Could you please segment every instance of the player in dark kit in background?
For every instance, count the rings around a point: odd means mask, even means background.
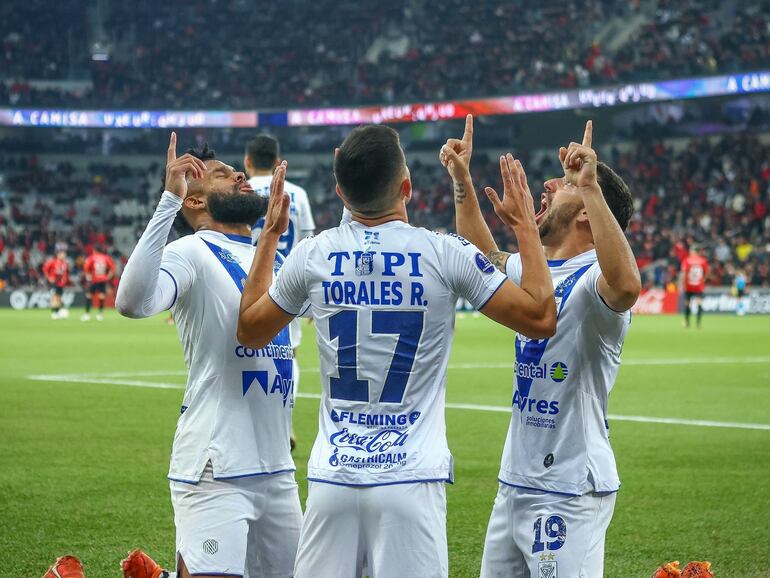
[[[102,321],[106,292],[107,283],[114,277],[116,267],[112,258],[98,249],[94,249],[93,253],[87,258],[84,264],[84,271],[87,283],[85,313],[81,318],[81,321],[89,321],[94,296],[97,297],[99,310],[96,317],[97,321]]]
[[[705,283],[709,268],[708,261],[701,254],[699,247],[693,244],[690,248],[689,254],[682,260],[682,280],[685,297],[684,304],[684,327],[689,329],[690,323],[691,307],[693,299],[697,308],[696,317],[696,324],[699,329],[701,326],[703,307],[703,296],[705,289]]]
[[[56,320],[68,317],[68,310],[63,307],[62,300],[63,290],[69,283],[69,265],[67,261],[65,251],[58,251],[55,257],[49,258],[42,267],[42,271],[51,288],[51,318]]]

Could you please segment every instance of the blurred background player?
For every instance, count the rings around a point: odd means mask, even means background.
[[[129,318],[144,318],[173,309],[179,339],[183,347],[188,377],[173,444],[168,476],[175,519],[178,576],[237,576],[291,578],[302,516],[289,441],[293,403],[291,351],[287,329],[261,351],[248,350],[236,341],[236,327],[243,283],[255,252],[250,236],[252,224],[264,214],[265,201],[254,194],[244,175],[218,160],[208,147],[176,157],[176,134],[172,133],[167,153],[165,189],[154,214],[131,255],[123,274],[115,303],[120,313]],[[184,236],[166,245],[173,224]],[[269,273],[284,260],[273,251]],[[276,179],[284,179],[283,168],[276,172]]]
[[[743,269],[736,270],[733,286],[733,290],[737,300],[736,307],[736,311],[737,315],[741,316],[745,315],[748,305],[746,297],[747,291],[747,277]]]
[[[65,251],[59,250],[55,256],[50,258],[43,264],[42,271],[51,289],[51,319],[58,320],[69,316],[68,310],[63,306],[62,297],[64,289],[69,283],[69,265]]]
[[[482,578],[603,577],[605,535],[613,514],[615,499],[620,483],[607,425],[608,399],[620,367],[620,354],[630,322],[630,311],[641,290],[640,274],[624,232],[633,213],[633,201],[626,183],[605,164],[599,163],[592,147],[593,125],[588,120],[581,145],[574,142],[558,151],[565,177],[547,180],[536,219],[555,293],[558,315],[556,336],[535,340],[523,332],[517,334],[513,411],[500,468],[498,492],[488,526],[482,560]],[[521,282],[521,254],[501,253],[481,213],[469,169],[472,152],[473,123],[469,114],[463,139],[450,139],[442,149],[441,160],[453,179],[458,232],[486,252],[490,260],[513,281]],[[486,193],[499,217],[505,222],[497,193],[487,186]],[[522,170],[522,185],[533,202]]]
[[[268,135],[258,135],[246,145],[244,160],[245,170],[249,178],[248,182],[256,193],[264,197],[269,195],[270,185],[274,171],[280,165],[280,146],[278,140]],[[315,229],[315,225],[307,193],[305,189],[287,180],[284,185],[286,193],[290,198],[289,221],[288,226],[279,239],[278,252],[286,258],[301,240],[312,235]],[[291,344],[295,354],[294,363],[294,387],[295,395],[299,391],[300,369],[296,357],[297,348],[301,345],[301,319],[298,317],[293,320],[289,327]],[[254,225],[252,232],[253,243],[257,245],[264,223],[264,217]],[[292,445],[294,445],[294,437],[292,433]]]
[[[81,317],[81,321],[90,321],[90,313],[94,297],[96,297],[98,305],[98,312],[96,316],[97,321],[102,321],[107,288],[107,284],[113,279],[116,269],[113,259],[99,248],[94,248],[92,254],[88,256],[84,263],[83,268],[87,284],[85,310],[85,314]]]
[[[682,281],[684,293],[684,327],[689,329],[691,312],[693,305],[696,309],[696,324],[699,329],[701,326],[703,307],[703,296],[705,289],[706,278],[709,268],[708,260],[701,254],[700,247],[693,243],[690,247],[688,255],[682,260]]]

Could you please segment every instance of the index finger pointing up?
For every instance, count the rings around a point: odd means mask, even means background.
[[[585,129],[583,138],[582,145],[591,148],[592,146],[592,121],[588,119]]]
[[[168,149],[167,154],[167,164],[175,160],[176,160],[176,133],[172,131],[171,135]]]
[[[463,139],[464,142],[469,143],[472,141],[473,133],[473,117],[470,113],[466,116],[465,129]]]

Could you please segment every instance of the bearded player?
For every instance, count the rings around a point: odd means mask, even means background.
[[[177,534],[176,543],[179,578],[195,576],[291,577],[301,522],[301,512],[289,443],[293,402],[292,377],[292,353],[287,329],[257,350],[242,346],[235,338],[241,292],[256,249],[251,244],[251,225],[264,214],[265,200],[254,194],[244,175],[218,160],[208,148],[176,157],[176,136],[173,132],[167,155],[166,189],[154,214],[126,266],[115,303],[122,315],[140,319],[172,309],[189,374],[173,445],[169,475]],[[193,232],[165,246],[174,219],[179,227]],[[282,262],[282,256],[273,254],[267,276]],[[274,183],[282,185],[285,168],[277,169]]]
[[[534,578],[554,576],[598,578],[603,576],[604,539],[620,484],[609,439],[607,416],[608,397],[617,376],[622,346],[630,321],[630,311],[640,292],[640,277],[632,251],[623,233],[633,213],[632,199],[625,182],[606,165],[598,161],[592,146],[592,122],[587,123],[582,144],[573,143],[558,152],[565,176],[545,181],[537,221],[555,292],[558,319],[556,336],[540,340],[524,331],[517,336],[513,411],[499,474],[499,487],[487,532],[481,571],[481,577]],[[473,123],[469,115],[463,140],[450,139],[439,154],[453,179],[458,232],[476,244],[513,282],[521,282],[521,254],[500,253],[480,210],[469,171],[472,148]],[[499,217],[507,220],[494,189],[485,189]]]
[[[448,576],[445,483],[453,480],[452,458],[447,445],[444,418],[445,380],[453,332],[456,300],[464,296],[486,315],[508,327],[542,337],[554,333],[555,312],[548,272],[537,232],[531,203],[525,203],[512,157],[500,164],[507,187],[504,209],[523,248],[523,288],[511,284],[471,243],[456,236],[443,235],[409,225],[406,208],[413,188],[397,132],[381,125],[355,128],[340,146],[334,162],[337,192],[352,215],[352,221],[301,242],[289,256],[273,284],[269,285],[269,262],[289,215],[280,208],[289,200],[273,197],[241,304],[238,336],[247,345],[260,348],[299,313],[306,299],[312,304],[321,366],[320,428],[308,464],[309,493],[294,578],[360,578],[364,564],[375,578],[442,577]]]

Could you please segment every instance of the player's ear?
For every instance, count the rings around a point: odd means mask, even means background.
[[[246,170],[247,171],[251,171],[252,169],[252,165],[250,159],[248,155],[244,155],[243,163]]]
[[[337,195],[341,200],[342,201],[344,206],[349,209],[349,204],[342,190],[339,185],[340,184],[336,184],[335,187],[335,191]]]
[[[585,208],[584,208],[579,211],[579,212],[577,216],[577,222],[582,224],[583,223],[590,225],[588,218],[588,214]]]
[[[184,206],[191,210],[204,210],[206,207],[205,199],[201,197],[194,195],[188,195],[184,200]]]
[[[411,181],[409,177],[408,177],[402,181],[400,188],[400,197],[406,205],[411,200],[412,192],[412,185]]]

